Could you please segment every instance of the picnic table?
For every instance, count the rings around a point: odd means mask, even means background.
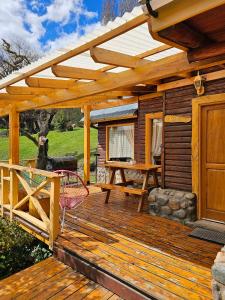
[[[152,175],[154,180],[154,186],[159,187],[157,174],[157,170],[160,166],[159,165],[145,164],[138,163],[112,162],[108,162],[103,165],[107,168],[109,168],[111,175],[108,183],[100,183],[96,185],[102,188],[102,190],[107,191],[106,197],[105,199],[105,203],[108,203],[111,191],[112,190],[117,190],[125,193],[126,197],[130,194],[140,195],[140,201],[138,207],[138,211],[139,213],[142,209],[145,197],[149,193],[147,188],[148,184],[149,176]],[[142,188],[126,187],[134,182],[132,181],[127,181],[124,170],[133,170],[142,172],[144,174],[144,178]],[[120,172],[122,182],[118,184],[114,184],[116,171]]]

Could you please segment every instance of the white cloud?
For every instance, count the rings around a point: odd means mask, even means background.
[[[1,1],[0,10],[0,38],[4,38],[8,40],[21,39],[31,44],[34,48],[40,49],[41,47],[39,40],[45,35],[47,28],[44,26],[50,22],[56,22],[58,25],[58,29],[60,32],[60,38],[58,38],[54,41],[49,41],[44,47],[45,50],[66,46],[66,44],[77,40],[81,31],[87,32],[91,28],[88,24],[84,27],[80,27],[80,18],[83,16],[88,19],[96,18],[96,13],[87,10],[84,5],[82,0],[53,0],[51,4],[45,8],[45,13],[41,15],[37,15],[40,8],[44,9],[43,2],[36,0],[30,0],[29,3],[33,11],[29,10],[26,5],[26,0],[8,0],[6,1]],[[64,33],[62,27],[65,25],[69,23],[69,22],[74,23],[77,31],[70,34]]]

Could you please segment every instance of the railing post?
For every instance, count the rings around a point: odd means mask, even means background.
[[[55,177],[51,179],[50,199],[50,223],[49,242],[49,246],[52,250],[54,241],[56,239],[60,231],[59,213],[59,209],[60,189],[60,177]]]
[[[10,187],[9,178],[9,173],[8,169],[2,167],[1,170],[1,197],[0,201],[1,209],[1,214],[2,218],[4,214],[4,205],[10,203],[9,200]]]
[[[11,169],[10,172],[10,221],[14,220],[13,219],[13,211],[14,207],[18,202],[19,192],[19,188],[18,183],[19,185],[18,179],[16,175],[16,170]]]

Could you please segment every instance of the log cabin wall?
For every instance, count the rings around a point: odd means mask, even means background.
[[[181,190],[192,191],[192,180],[191,157],[191,149],[192,127],[191,123],[165,123],[164,136],[165,162],[164,166],[165,170],[164,177],[165,187]],[[192,116],[192,99],[197,97],[195,89],[192,85],[167,91],[165,94],[165,115],[185,115]],[[205,95],[225,93],[225,79],[218,80],[212,81],[205,83]]]
[[[192,126],[191,122],[189,123],[164,123],[164,171],[162,175],[165,184],[165,188],[172,188],[180,190],[191,191],[192,187],[191,150]],[[98,146],[98,152],[100,155],[98,159],[98,165],[100,166],[105,163],[106,155],[106,126],[112,124],[118,124],[134,122],[135,124],[135,160],[138,162],[145,163],[145,114],[163,111],[163,97],[148,100],[139,102],[138,119],[121,120],[110,122],[99,123]],[[183,115],[192,116],[192,99],[197,97],[195,89],[193,85],[166,91],[165,93],[164,100],[165,101],[164,110],[165,115]],[[218,80],[212,81],[205,83],[205,95],[225,93],[225,79]]]

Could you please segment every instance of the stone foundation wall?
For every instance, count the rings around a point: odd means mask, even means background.
[[[225,245],[217,255],[215,262],[212,268],[212,275],[213,279],[212,282],[212,286],[213,298],[216,300],[225,300]]]
[[[149,213],[152,215],[164,217],[177,221],[184,224],[190,224],[188,223],[193,222],[197,219],[196,210],[196,198],[195,194],[189,192],[179,191],[171,189],[166,189],[156,188],[151,191],[148,199],[150,203],[149,206]]]

